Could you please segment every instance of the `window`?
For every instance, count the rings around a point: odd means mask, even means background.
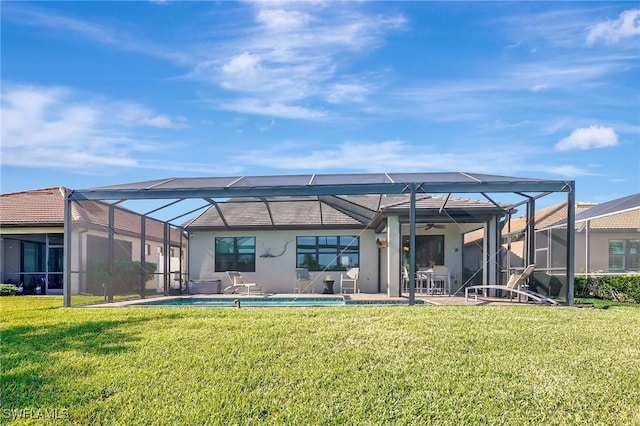
[[[216,272],[234,271],[247,272],[255,272],[255,237],[217,237],[215,240],[215,268]]]
[[[415,241],[416,265],[420,267],[424,267],[433,265],[444,265],[444,259],[445,255],[444,250],[444,235],[416,235]],[[403,264],[409,264],[409,236],[403,236]]]
[[[145,255],[151,255],[151,245],[149,244],[145,244]]]
[[[355,236],[306,236],[302,237],[297,237],[296,244],[296,267],[309,269],[311,271],[323,271],[321,270],[336,271],[347,270],[354,267],[359,267],[359,239]]]
[[[22,241],[22,253],[21,260],[22,264],[21,266],[22,272],[41,272],[45,271],[45,244],[43,243],[26,241]]]
[[[621,239],[616,240],[609,240],[609,272],[640,271],[640,239],[631,239],[627,240]]]

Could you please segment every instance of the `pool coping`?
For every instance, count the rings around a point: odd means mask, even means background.
[[[78,307],[96,308],[135,307],[146,307],[144,303],[149,303],[147,306],[152,306],[157,307],[162,305],[157,305],[151,304],[150,301],[158,302],[169,301],[179,299],[216,299],[234,301],[232,300],[278,299],[331,299],[341,298],[345,300],[346,306],[363,305],[375,305],[382,306],[386,305],[395,306],[399,306],[408,305],[409,299],[405,297],[390,297],[381,294],[377,295],[369,294],[362,298],[360,293],[355,295],[347,294],[287,294],[275,293],[273,294],[252,295],[242,294],[207,294],[185,295],[155,296],[142,299],[133,299],[113,302],[79,306]],[[431,302],[417,300],[421,306],[432,304]],[[181,306],[179,305],[165,305],[168,306]]]

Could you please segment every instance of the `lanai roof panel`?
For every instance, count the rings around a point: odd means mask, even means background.
[[[461,192],[566,191],[570,190],[572,183],[565,181],[540,180],[528,178],[453,172],[446,173],[400,173],[322,174],[254,176],[210,177],[174,178],[85,189],[75,190],[74,194],[79,197],[89,197],[93,199],[126,197],[137,198],[177,198],[182,196],[192,198],[203,196],[226,197],[251,196],[290,195],[349,194],[390,193],[409,192],[404,186],[411,184],[426,185],[426,192]]]

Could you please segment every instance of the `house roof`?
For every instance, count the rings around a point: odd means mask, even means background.
[[[631,213],[629,219],[633,219],[640,220],[640,193],[636,193],[631,195],[605,202],[597,205],[585,212],[576,212],[576,222],[583,221],[592,221],[599,218],[603,218],[614,215],[618,215],[622,213]],[[636,226],[639,226],[636,222]]]
[[[600,204],[580,202],[576,203],[576,228],[580,230],[585,227],[585,222],[589,222],[589,230],[600,231],[635,231],[640,230],[640,193],[605,202]],[[536,230],[562,226],[566,225],[566,202],[562,202],[535,211]],[[526,216],[511,218],[510,233],[519,233],[524,231],[526,224]],[[465,238],[465,243],[474,241],[483,237],[483,230],[479,230],[469,234]],[[508,234],[506,225],[502,231],[503,236]]]
[[[410,203],[409,194],[378,194],[376,195],[358,195],[303,197],[275,197],[232,199],[225,202],[215,203],[195,219],[184,226],[188,228],[213,228],[217,229],[240,228],[279,228],[364,227],[375,226],[385,217],[391,214],[407,216]],[[483,222],[490,216],[503,213],[503,207],[484,201],[471,200],[462,198],[421,194],[416,197],[416,215],[418,221],[441,222]]]
[[[535,211],[534,219],[535,221],[535,228],[540,229],[545,228],[566,219],[567,213],[567,202],[561,202]],[[511,232],[521,232],[525,230],[526,224],[526,215],[522,215],[511,219],[510,228]],[[578,202],[576,205],[576,214],[594,206],[596,204]],[[505,226],[503,234],[508,230]]]
[[[0,194],[0,224],[3,228],[16,227],[42,227],[47,226],[64,228],[65,187],[55,187],[10,193]],[[108,204],[103,202],[89,201],[84,200],[78,203],[72,203],[72,222],[77,223],[83,223],[104,228],[108,227]],[[116,207],[114,216],[115,228],[120,232],[135,234],[140,233],[140,215],[121,207]],[[162,239],[164,231],[162,222],[154,219],[148,218],[146,222],[146,234],[149,238]],[[174,242],[177,235],[174,229],[172,236]]]
[[[589,205],[589,208],[581,209],[576,209],[575,223],[577,228],[581,230],[585,227],[588,221],[590,230],[615,231],[615,230],[624,231],[633,231],[640,230],[640,193],[638,193],[612,200],[599,204]],[[557,227],[566,226],[566,216],[561,218],[556,223],[546,225],[550,228]]]
[[[29,226],[63,226],[64,222],[64,188],[56,187],[2,194],[0,196],[0,224],[5,227],[14,225]]]

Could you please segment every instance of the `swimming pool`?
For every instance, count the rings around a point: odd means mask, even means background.
[[[168,299],[150,300],[137,302],[129,306],[184,306],[207,307],[239,307],[258,307],[303,307],[326,306],[381,305],[408,305],[408,301],[400,300],[350,300],[340,296],[334,297],[223,297],[217,297],[213,298],[199,297],[195,298],[187,297],[180,297]],[[424,301],[416,301],[416,304],[424,304]]]

